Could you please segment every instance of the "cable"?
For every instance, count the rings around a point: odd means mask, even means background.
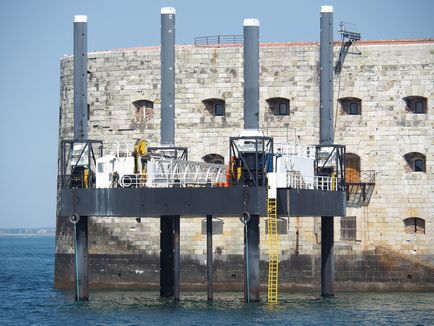
[[[245,234],[246,258],[246,276],[247,294],[247,301],[249,304],[250,300],[250,294],[249,275],[249,263],[248,244],[248,233],[247,224],[249,222],[247,222],[244,224]]]
[[[338,108],[340,92],[341,82],[341,74],[339,74],[338,77],[338,86],[337,93],[336,104],[336,108],[334,116],[334,121],[333,136],[333,140],[335,139],[335,135],[337,122],[338,112]]]
[[[73,223],[74,227],[74,243],[75,261],[75,267],[76,285],[76,301],[79,301],[80,299],[79,281],[78,278],[78,260],[77,247],[76,228],[76,223]]]

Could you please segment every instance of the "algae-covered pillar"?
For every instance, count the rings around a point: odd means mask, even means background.
[[[169,7],[165,7],[161,9],[161,48],[160,52],[161,68],[161,127],[160,125],[161,146],[168,147],[175,147],[175,16],[176,12],[175,8]],[[160,297],[172,297],[176,300],[180,299],[180,215],[160,216]]]
[[[321,6],[320,30],[320,145],[333,145],[334,140],[333,123],[333,29],[333,6]],[[333,216],[321,216],[321,295],[324,297],[333,296],[334,294],[334,218]]]
[[[88,134],[87,129],[88,114],[87,97],[87,16],[78,15],[74,17],[74,141],[80,142],[87,141]],[[75,240],[76,252],[75,262],[76,284],[75,299],[78,301],[82,300],[87,301],[89,296],[88,261],[88,216],[79,216],[78,220],[74,228],[75,232],[74,236]]]
[[[243,49],[244,69],[244,130],[254,130],[259,132],[259,19],[245,19],[243,23],[244,45]],[[259,229],[259,215],[252,214],[247,222],[247,231],[244,238],[245,250],[244,254],[245,258],[245,286],[244,297],[246,302],[252,302],[259,301],[260,299],[259,247],[260,236]]]

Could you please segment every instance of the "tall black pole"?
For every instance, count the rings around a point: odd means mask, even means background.
[[[320,26],[321,30],[320,35],[320,145],[332,145],[334,140],[333,123],[333,42],[333,6],[322,6],[321,11]]]
[[[174,268],[173,272],[174,278],[174,298],[175,302],[180,300],[180,215],[175,215],[177,216],[173,216],[174,226],[173,240],[174,242]]]
[[[88,137],[87,126],[88,115],[87,108],[87,16],[78,15],[74,17],[74,140],[81,141],[86,141]],[[75,232],[74,237],[76,249],[75,251],[76,273],[76,288],[75,299],[78,301],[87,301],[89,297],[88,288],[89,290],[88,265],[88,216],[80,216],[74,228]]]
[[[170,147],[175,145],[175,16],[176,12],[175,8],[169,7],[163,7],[161,10],[161,48],[160,56],[161,62],[161,125],[160,127],[161,145]],[[180,216],[177,215],[173,216],[160,216],[160,297],[173,297],[175,301],[180,299]]]
[[[255,130],[259,131],[259,19],[249,18],[251,19],[244,19],[243,25],[244,45],[243,53],[244,65],[244,130]],[[244,231],[245,280],[245,302],[256,302],[260,300],[259,256],[259,243],[260,239],[259,226],[259,215],[251,215],[245,226]],[[255,164],[259,164],[257,154],[255,160]],[[258,181],[257,174],[255,176]],[[257,173],[257,168],[254,169]]]
[[[161,50],[160,54],[161,64],[161,124],[160,130],[161,136],[161,145],[174,146],[175,144],[175,16],[176,12],[175,8],[165,7],[161,9]]]
[[[89,290],[88,267],[88,216],[80,216],[79,221],[75,224],[76,258],[76,276],[75,301],[88,301],[89,297]]]
[[[333,6],[322,6],[321,11],[320,26],[321,30],[320,35],[320,145],[333,145],[334,140],[333,121]],[[334,295],[334,216],[321,216],[321,296],[326,297]]]
[[[243,24],[244,44],[243,52],[244,66],[244,129],[248,129],[259,130],[259,21],[256,19],[245,19]]]
[[[259,247],[260,243],[259,220],[260,220],[259,215],[251,215],[250,219],[247,223],[247,231],[245,235],[245,263],[246,267],[245,288],[245,302],[256,302],[260,301],[260,273],[259,266],[260,252]]]
[[[74,16],[74,140],[87,140],[88,133],[87,130],[87,121],[88,117],[87,106],[87,16],[79,15]]]
[[[321,296],[326,297],[334,296],[334,223],[333,225],[334,220],[333,216],[322,216],[321,219]]]
[[[212,223],[212,215],[207,215],[206,218],[207,240],[207,295],[207,300],[212,302],[213,298],[213,253],[212,236],[213,232]]]
[[[174,229],[174,220],[173,216],[161,216],[160,219],[160,297],[165,298],[174,297]]]

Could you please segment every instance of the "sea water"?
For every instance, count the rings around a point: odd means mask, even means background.
[[[323,299],[314,293],[280,293],[278,305],[270,305],[265,302],[245,304],[242,299],[242,293],[214,293],[215,301],[207,304],[206,293],[181,293],[181,302],[159,299],[157,292],[135,291],[102,291],[90,290],[90,302],[74,302],[74,291],[61,291],[53,288],[54,270],[54,236],[0,236],[0,325],[175,325],[360,325],[434,325],[434,293],[337,293],[335,298]]]

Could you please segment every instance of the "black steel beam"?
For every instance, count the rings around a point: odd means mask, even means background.
[[[245,251],[244,253],[245,257],[245,289],[244,293],[246,302],[258,302],[260,298],[259,257],[260,259],[259,250],[260,239],[259,224],[259,215],[251,215],[250,219],[247,223],[247,232],[245,232],[244,240],[245,246],[244,245]]]
[[[346,205],[345,192],[341,191],[328,191],[304,189],[291,189],[279,188],[277,192],[277,210],[278,216],[345,216],[345,209]]]
[[[252,214],[257,214],[265,212],[266,196],[266,187],[245,187],[220,187],[182,188],[139,188],[89,189],[62,189],[61,200],[61,216],[69,216],[75,212],[81,215],[96,216],[139,217],[153,217],[178,215],[185,216],[203,216],[207,215],[230,216],[240,216],[241,212],[246,211]]]
[[[212,302],[213,298],[213,255],[212,234],[213,232],[212,227],[212,215],[207,215],[206,219],[207,233],[207,300]]]
[[[321,216],[321,296],[326,297],[334,296],[334,216]]]
[[[76,224],[75,227],[76,255],[75,259],[76,265],[76,282],[75,301],[88,301],[89,297],[88,258],[88,216],[80,216],[79,220]]]
[[[242,187],[212,188],[205,187],[203,188],[146,188],[124,189],[120,188],[110,189],[62,189],[61,216],[69,216],[74,213],[90,216],[145,217],[153,217],[179,215],[186,217],[191,216],[217,215],[222,216],[239,217],[241,212],[246,211],[251,214],[266,215],[266,189],[261,187]],[[345,192],[337,191],[329,191],[298,189],[291,189],[279,188],[278,193],[278,216],[345,216]]]
[[[174,295],[174,279],[173,275],[174,263],[174,243],[173,239],[174,229],[174,216],[161,216],[160,221],[160,297],[164,298],[173,297]]]

